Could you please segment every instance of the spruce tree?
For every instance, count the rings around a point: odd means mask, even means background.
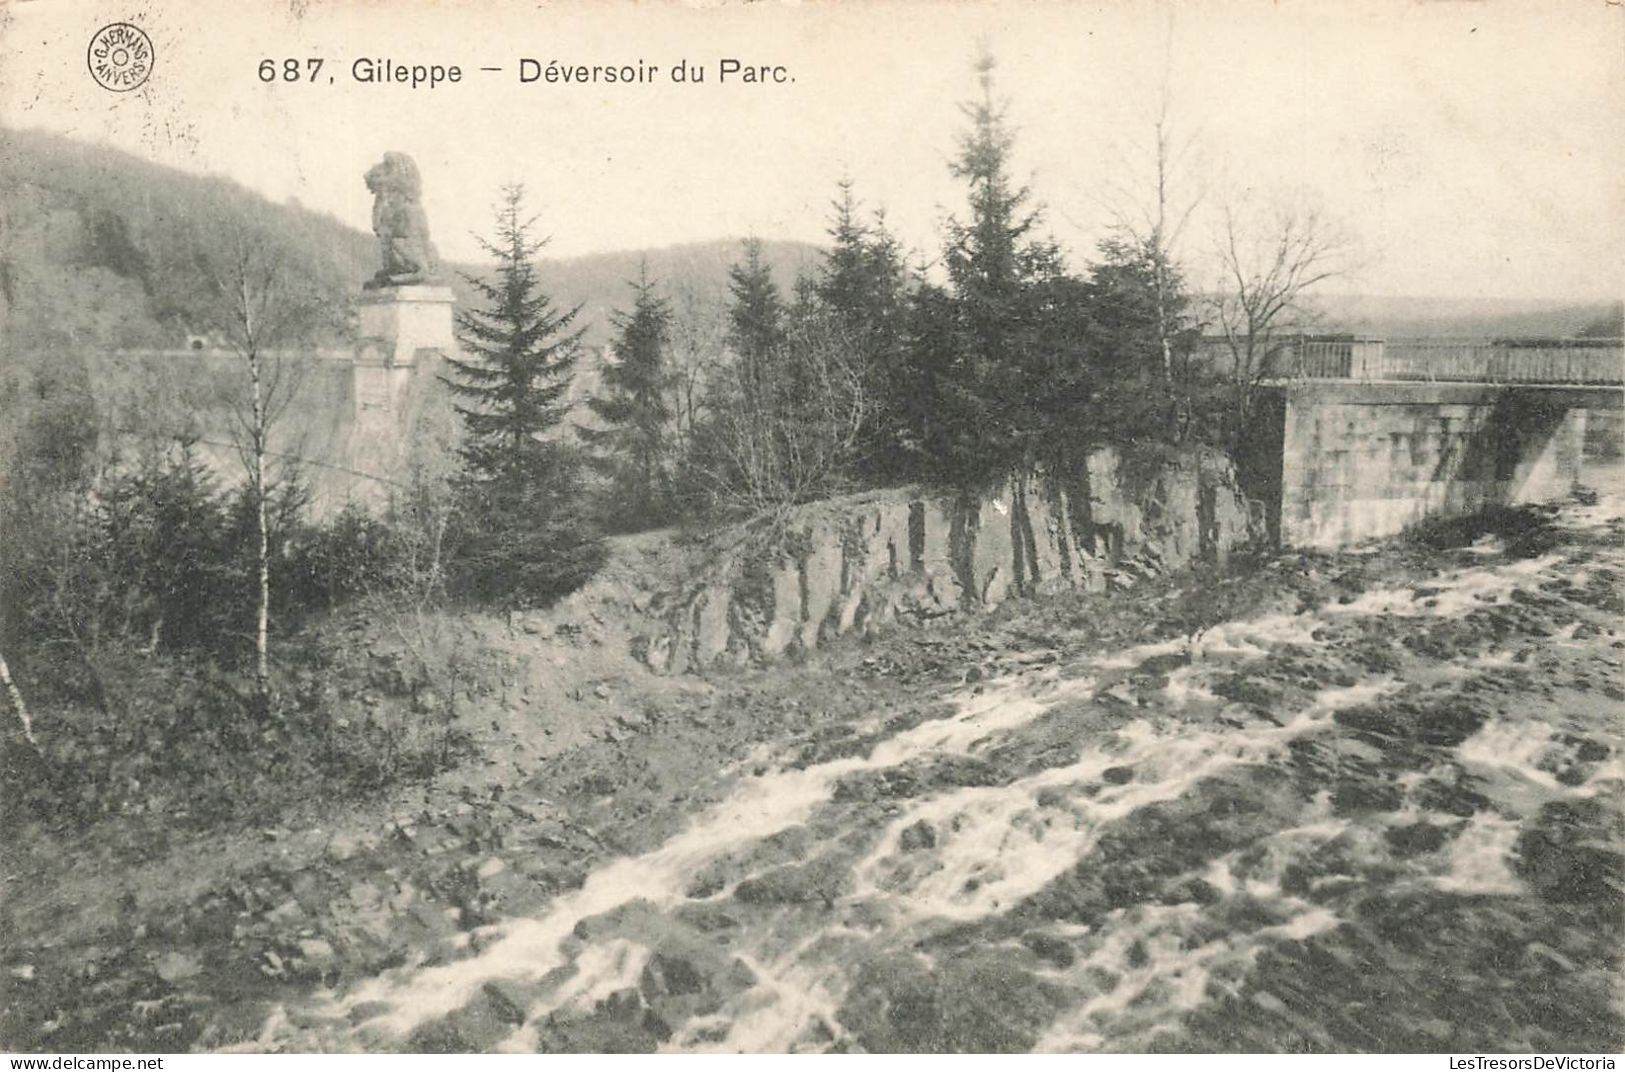
[[[668,302],[657,294],[645,261],[641,263],[631,312],[614,314],[613,321],[618,333],[612,347],[615,361],[603,369],[604,396],[587,400],[591,410],[610,426],[605,429],[581,429],[584,440],[607,451],[620,513],[635,528],[662,523],[671,513],[667,471],[668,432],[672,414],[667,398],[671,383],[668,360],[672,314]]]
[[[579,462],[572,450],[552,436],[568,410],[566,399],[582,331],[571,327],[581,307],[559,312],[539,286],[533,257],[546,243],[532,237],[535,220],[524,215],[522,186],[505,187],[498,207],[495,237],[480,243],[498,261],[494,278],[464,275],[483,305],[458,312],[459,338],[467,358],[447,360],[451,376],[441,378],[463,403],[455,406],[464,423],[464,474],[459,484],[454,581],[468,596],[514,608],[544,603],[582,584],[602,561],[603,549],[583,513]]]
[[[865,260],[871,287],[868,309],[869,330],[887,345],[893,345],[902,332],[902,324],[906,316],[911,273],[907,265],[903,248],[887,226],[885,210],[877,209],[874,213],[865,248]]]
[[[523,187],[513,184],[503,188],[494,239],[479,238],[481,246],[498,261],[494,280],[465,273],[464,278],[485,304],[481,307],[457,312],[458,338],[469,359],[447,359],[453,376],[442,378],[456,396],[471,403],[455,407],[464,420],[466,435],[462,452],[472,477],[482,480],[506,479],[537,464],[539,437],[560,423],[583,329],[570,330],[581,306],[559,313],[539,286],[533,258],[547,240],[531,238],[536,218],[523,216]]]
[[[977,62],[980,97],[961,106],[972,125],[961,138],[959,154],[949,167],[952,174],[968,183],[971,218],[967,224],[950,217],[945,261],[966,326],[976,344],[993,360],[1000,360],[1012,345],[1013,319],[1023,285],[1043,266],[1045,254],[1053,251],[1026,238],[1039,222],[1039,212],[1025,208],[1031,197],[1028,188],[1014,184],[1007,172],[1014,139],[1002,104],[995,97],[993,75],[995,60],[985,52]]]
[[[844,179],[839,184],[839,197],[832,203],[833,219],[826,230],[831,242],[818,285],[819,296],[838,314],[855,322],[867,319],[870,281],[870,254],[868,229],[858,220],[852,180]]]
[[[741,383],[746,406],[768,405],[777,387],[773,365],[786,340],[784,303],[770,268],[762,258],[762,245],[759,239],[751,238],[744,242],[745,260],[730,267],[729,283],[733,301],[729,314],[730,326],[727,340],[739,363]]]
[[[876,211],[872,226],[860,222],[850,180],[840,183],[840,197],[832,203],[833,218],[826,231],[832,242],[816,283],[818,298],[862,341],[869,354],[877,357],[900,337],[906,304],[908,273],[899,244],[886,227],[884,212]]]
[[[954,475],[974,480],[979,470],[992,471],[1028,461],[1046,432],[1030,403],[1045,396],[1047,378],[1056,360],[1050,333],[1056,326],[1049,295],[1053,284],[1065,275],[1055,244],[1031,237],[1041,221],[1040,211],[1029,207],[1030,190],[1013,182],[1008,172],[1014,138],[993,88],[994,59],[985,52],[977,62],[980,96],[961,107],[970,122],[950,171],[969,185],[969,222],[949,218],[945,260],[953,298],[955,345],[938,380],[945,394],[936,401],[944,414],[939,426],[943,439],[933,450],[959,469]],[[916,359],[942,360],[932,355],[916,355]]]
[[[904,389],[901,368],[906,315],[908,274],[898,243],[886,228],[883,212],[876,212],[872,226],[859,221],[851,180],[841,182],[828,233],[832,242],[816,284],[817,294],[828,313],[853,344],[861,365],[863,387],[869,397],[870,415],[861,440],[864,465],[872,477],[896,476],[901,470],[898,434],[898,404]]]

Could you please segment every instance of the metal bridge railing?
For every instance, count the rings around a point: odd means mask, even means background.
[[[1526,341],[1390,340],[1384,346],[1379,360],[1364,378],[1377,379],[1407,379],[1501,383],[1625,384],[1625,346],[1618,340],[1534,340]]]
[[[1526,384],[1625,385],[1625,341],[1614,339],[1534,339],[1504,340],[1421,338],[1408,339],[1308,338],[1283,340],[1269,362],[1273,376],[1285,379],[1376,380]]]

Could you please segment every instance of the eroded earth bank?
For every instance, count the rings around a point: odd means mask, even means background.
[[[794,665],[693,679],[624,676],[600,688],[595,724],[527,745],[523,764],[498,751],[430,787],[277,830],[77,861],[14,854],[11,877],[42,876],[7,905],[5,1042],[16,1049],[687,1051],[1147,1050],[1614,1051],[1621,1047],[1622,622],[1625,533],[1618,499],[1608,497],[1340,554],[1290,554],[1225,573],[1147,581],[1126,594],[1056,594],[925,628],[843,638]]]

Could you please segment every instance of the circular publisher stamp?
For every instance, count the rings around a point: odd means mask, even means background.
[[[112,92],[126,92],[136,89],[148,79],[154,64],[154,50],[150,39],[140,28],[129,23],[116,22],[104,26],[93,35],[87,50],[87,62],[91,75],[100,86]]]

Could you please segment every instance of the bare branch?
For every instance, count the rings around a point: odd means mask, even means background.
[[[1231,359],[1235,395],[1232,419],[1244,426],[1250,413],[1257,386],[1276,374],[1277,334],[1300,323],[1300,301],[1307,290],[1342,274],[1345,244],[1314,207],[1281,202],[1266,219],[1245,219],[1235,204],[1226,204],[1222,210],[1222,226],[1215,249],[1227,281],[1213,304]]]

